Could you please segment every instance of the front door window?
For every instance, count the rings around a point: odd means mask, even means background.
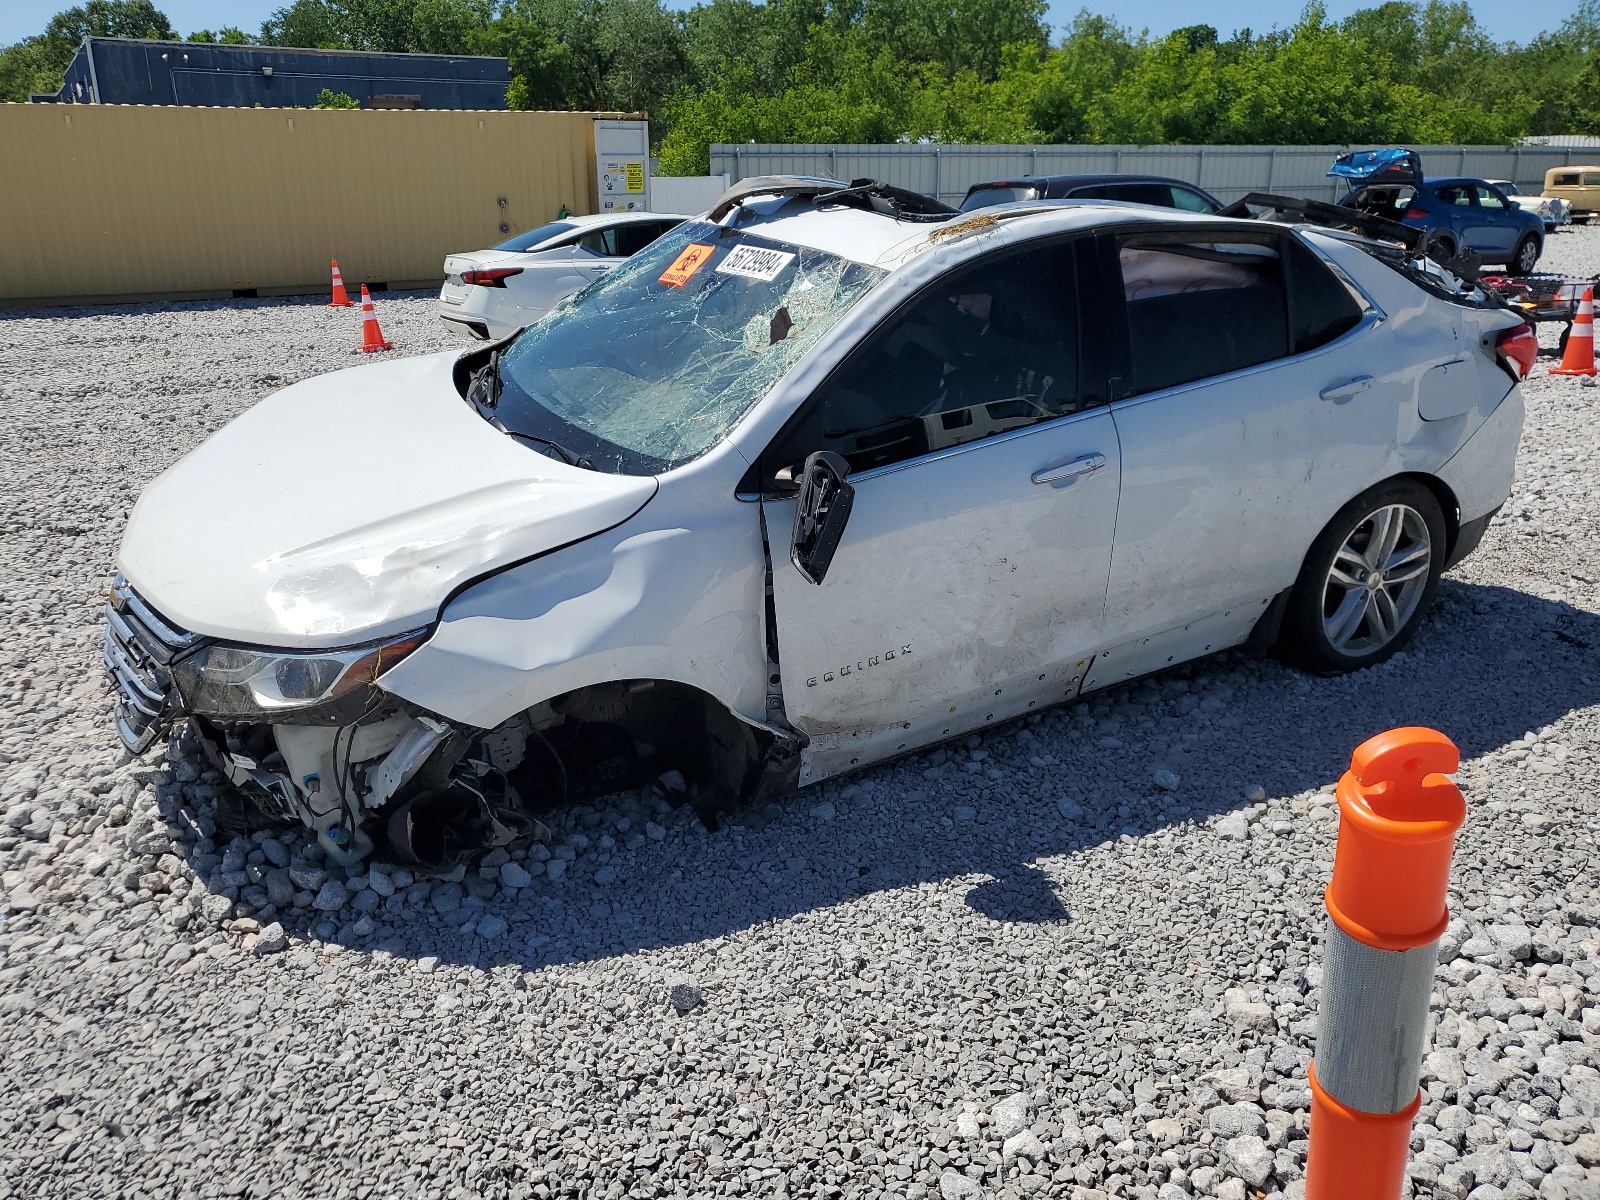
[[[1078,390],[1078,337],[1072,244],[1062,243],[958,269],[931,287],[871,337],[833,376],[776,446],[768,472],[797,465],[814,450],[830,450],[843,456],[855,474],[1070,415],[1085,407]]]

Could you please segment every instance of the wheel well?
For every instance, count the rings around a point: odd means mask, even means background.
[[[1423,473],[1404,473],[1393,478],[1398,479],[1410,479],[1428,488],[1439,502],[1446,526],[1446,545],[1444,559],[1447,563],[1453,552],[1459,535],[1460,527],[1459,503],[1452,489],[1442,480],[1437,477]]]
[[[644,785],[671,771],[678,771],[688,787],[688,798],[706,825],[714,829],[718,813],[777,798],[792,790],[798,774],[799,742],[746,721],[711,694],[688,684],[671,680],[631,679],[592,684],[555,697],[528,712],[541,736],[560,761],[566,800],[586,800]]]
[[[1434,476],[1419,472],[1404,472],[1376,482],[1358,495],[1398,480],[1410,480],[1427,488],[1439,502],[1446,526],[1446,562],[1453,551],[1459,535],[1460,523],[1458,501],[1452,489],[1442,480]],[[1315,544],[1344,505],[1342,504],[1318,532],[1302,556],[1300,572],[1304,572],[1307,559]],[[1345,504],[1349,503],[1358,497],[1351,497]],[[1302,577],[1297,573],[1297,581]]]

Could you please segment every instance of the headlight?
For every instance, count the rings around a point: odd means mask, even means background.
[[[215,720],[265,719],[326,705],[359,691],[426,641],[427,631],[418,631],[390,641],[342,650],[287,653],[218,644],[208,645],[172,664],[171,672],[187,710]]]

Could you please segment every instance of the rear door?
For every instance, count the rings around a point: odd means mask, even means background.
[[[1392,451],[1396,411],[1409,397],[1406,384],[1381,378],[1382,368],[1363,361],[1359,343],[1368,319],[1360,302],[1297,237],[1284,231],[1185,227],[1103,238],[1112,278],[1106,337],[1116,352],[1113,412],[1123,456],[1123,483],[1106,606],[1106,651],[1096,658],[1084,687],[1101,686],[1243,641],[1274,596],[1293,582],[1309,544],[1337,509],[1371,482]]]
[[[1487,226],[1483,212],[1478,208],[1474,186],[1467,184],[1451,184],[1437,186],[1433,191],[1441,214],[1455,238],[1458,249],[1469,249],[1481,254],[1494,252],[1493,243],[1494,233]]]
[[[1526,226],[1520,218],[1520,211],[1497,190],[1486,185],[1476,185],[1473,190],[1482,223],[1487,252],[1509,257]]]
[[[1000,252],[941,276],[866,339],[781,432],[759,462],[786,714],[811,740],[802,760],[801,782],[810,782],[906,749],[1046,706],[1076,694],[1090,650],[1099,637],[1117,505],[1120,455],[1103,385],[1081,384],[1080,375],[1106,377],[1096,364],[1101,347],[1079,337],[1074,242],[1066,241]],[[850,465],[855,502],[831,566],[820,585],[807,581],[789,559],[795,502],[776,493],[773,476],[821,449],[841,454]]]

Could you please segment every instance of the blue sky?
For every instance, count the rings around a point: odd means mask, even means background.
[[[1092,10],[1115,15],[1120,24],[1161,34],[1185,25],[1207,22],[1225,33],[1244,26],[1260,31],[1291,23],[1301,8],[1299,4],[1252,0],[1119,0],[1087,4]],[[1530,41],[1541,32],[1554,29],[1575,10],[1575,3],[1520,0],[1477,0],[1472,6],[1481,24],[1498,40]],[[253,32],[284,0],[156,0],[180,33],[232,24]],[[70,6],[71,0],[0,0],[0,44],[7,44],[41,31],[51,14]],[[1079,0],[1052,0],[1049,18],[1060,27],[1082,6]],[[1374,6],[1379,0],[1327,0],[1329,15],[1337,19],[1358,8]],[[675,7],[687,6],[676,0],[668,0]]]

